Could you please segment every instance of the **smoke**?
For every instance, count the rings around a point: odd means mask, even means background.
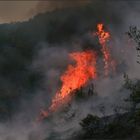
[[[64,0],[48,1],[37,0],[35,1],[0,1],[0,23],[8,23],[22,21],[26,21],[33,17],[33,16],[39,14],[37,13],[41,13],[53,11],[57,9],[61,9],[69,7],[72,7],[83,6],[89,3],[91,1],[89,0],[84,1],[79,0],[75,1]]]
[[[13,123],[1,124],[0,129],[1,134],[0,139],[1,140],[30,140],[32,139],[37,140],[41,140],[45,138],[44,136],[45,132],[44,134],[42,127],[37,126],[26,123],[21,123],[20,121],[19,125],[16,121],[16,124],[14,121]]]
[[[93,4],[93,8],[96,7],[95,10],[96,16],[92,18],[98,18],[93,22],[87,21],[80,26],[87,30],[82,35],[78,37],[73,39],[71,43],[67,42],[63,44],[59,44],[53,45],[48,43],[47,41],[36,45],[35,50],[34,61],[30,67],[31,69],[40,73],[43,75],[43,80],[40,88],[36,91],[37,95],[30,102],[26,101],[23,101],[21,111],[13,117],[11,122],[7,122],[7,124],[1,124],[0,131],[0,140],[20,140],[25,140],[62,139],[66,139],[70,137],[80,130],[79,121],[84,118],[88,113],[96,115],[103,116],[102,112],[100,110],[101,105],[105,106],[105,115],[113,114],[113,106],[128,106],[124,103],[124,99],[129,95],[129,91],[119,91],[122,87],[123,81],[123,72],[127,73],[131,78],[140,78],[139,71],[139,66],[136,62],[137,58],[136,56],[135,43],[128,42],[128,40],[125,34],[131,24],[137,25],[138,27],[140,26],[139,15],[139,11],[137,2],[132,3],[130,2],[121,2],[96,2]],[[85,100],[79,101],[73,100],[65,109],[55,113],[49,118],[41,123],[36,122],[36,118],[38,115],[40,110],[46,108],[50,105],[52,98],[60,87],[61,83],[60,79],[60,75],[66,70],[68,64],[73,63],[69,58],[69,53],[75,51],[79,51],[87,48],[90,49],[94,49],[98,50],[99,43],[98,45],[97,40],[92,38],[90,34],[96,27],[96,22],[100,21],[102,17],[108,17],[110,15],[105,25],[110,32],[112,37],[110,43],[112,52],[111,53],[117,62],[117,67],[116,72],[113,76],[107,77],[100,75],[98,79],[93,81],[97,95]],[[47,9],[52,10],[70,6],[77,5],[85,3],[85,1],[78,1],[74,2],[64,1],[60,3],[51,1],[41,1],[37,7],[35,11],[43,11]],[[102,72],[102,64],[100,67]],[[104,11],[104,12],[99,14],[99,12]],[[134,6],[130,8],[131,4]],[[116,17],[113,16],[114,12]],[[103,9],[97,9],[99,8],[105,8]],[[44,7],[39,6],[43,5]],[[105,21],[105,18],[102,20]]]
[[[77,7],[87,5],[89,3],[91,3],[91,0],[85,0],[87,1],[83,0],[77,0],[75,1],[71,0],[73,1],[65,0],[56,0],[54,1],[39,1],[37,5],[34,9],[32,9],[30,13],[33,14],[41,13],[43,12],[50,11],[54,11],[59,9],[63,9],[71,7]]]
[[[23,21],[27,20],[33,16],[33,14],[29,14],[31,9],[32,9],[39,3],[36,1],[13,1],[15,0],[11,1],[7,0],[8,1],[0,1],[0,23],[9,23],[19,21]]]

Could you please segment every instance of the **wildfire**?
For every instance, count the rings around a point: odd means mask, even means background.
[[[83,52],[78,52],[70,53],[69,55],[71,59],[75,61],[75,63],[74,65],[70,64],[60,78],[62,85],[60,89],[60,90],[57,91],[48,110],[49,111],[42,110],[40,115],[41,117],[40,118],[41,120],[46,117],[48,117],[49,114],[56,111],[59,108],[68,102],[71,98],[71,94],[82,87],[87,84],[90,79],[95,79],[96,77],[96,53],[93,51],[81,51]],[[99,42],[101,45],[102,46],[101,51],[103,55],[104,66],[104,70],[105,76],[108,76],[111,70],[115,70],[115,62],[111,57],[110,51],[108,46],[107,45],[108,40],[109,42],[110,37],[110,33],[104,31],[103,24],[98,24],[97,26],[97,30],[96,35],[98,36]]]
[[[98,31],[96,33],[99,39],[99,43],[101,44],[102,48],[101,50],[103,55],[104,66],[104,70],[105,76],[108,76],[110,71],[113,70],[114,72],[115,68],[115,62],[111,57],[110,51],[108,45],[107,47],[107,42],[108,42],[110,38],[110,34],[109,32],[105,32],[104,29],[104,27],[102,23],[101,24],[97,24],[97,29]]]
[[[61,77],[60,80],[61,78],[62,85],[60,89],[56,94],[53,100],[52,99],[52,103],[47,112],[42,110],[41,114],[42,118],[47,117],[49,114],[50,113],[55,111],[64,104],[70,99],[70,96],[68,96],[76,90],[79,89],[87,83],[90,79],[94,79],[96,76],[96,66],[95,68],[96,62],[96,56],[95,52],[91,51],[85,51],[83,52],[79,52],[71,53],[70,56],[71,59],[75,60],[75,65],[69,65],[67,69]]]

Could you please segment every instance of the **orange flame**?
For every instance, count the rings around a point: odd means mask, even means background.
[[[70,58],[76,61],[76,64],[74,65],[69,65],[67,69],[61,77],[62,85],[62,86],[58,92],[56,94],[53,100],[48,112],[42,111],[41,116],[42,114],[42,118],[43,118],[48,116],[50,112],[54,112],[55,111],[64,104],[71,98],[68,97],[70,97],[69,95],[76,90],[79,89],[87,83],[90,79],[94,79],[96,76],[96,66],[95,68],[96,62],[96,56],[94,52],[92,51],[86,51],[84,52],[78,52],[72,53],[70,54]]]
[[[114,71],[115,69],[115,65],[114,60],[112,60],[109,48],[107,45],[107,41],[108,42],[110,38],[110,34],[109,32],[105,32],[103,26],[102,22],[101,24],[98,24],[97,27],[98,32],[95,33],[97,34],[99,39],[99,43],[100,43],[102,47],[101,51],[102,51],[104,59],[103,57],[103,60],[105,65],[104,68],[105,72],[105,76],[108,76],[111,69]]]
[[[41,112],[39,120],[41,120],[47,117],[50,113],[54,112],[63,105],[69,101],[70,101],[71,97],[70,95],[75,91],[80,88],[87,84],[87,82],[91,79],[95,79],[96,77],[96,53],[92,51],[84,51],[82,52],[75,52],[70,54],[70,58],[74,60],[76,62],[75,65],[69,65],[67,69],[61,77],[60,80],[61,78],[62,85],[60,89],[56,94],[53,99],[51,105],[48,110],[49,111],[41,110]],[[104,31],[103,24],[98,24],[97,26],[97,30],[96,35],[98,36],[99,42],[101,45],[102,46],[101,51],[103,55],[104,66],[105,76],[108,76],[110,71],[112,70],[115,71],[115,62],[111,57],[110,51],[108,46],[107,45],[108,40],[109,42],[110,37],[110,33]]]

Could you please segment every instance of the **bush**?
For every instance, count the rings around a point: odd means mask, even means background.
[[[98,130],[100,126],[99,121],[100,123],[100,121],[99,117],[91,115],[92,114],[88,114],[86,118],[81,121],[80,124],[85,132],[88,134],[90,134],[90,136],[91,136],[98,133]]]

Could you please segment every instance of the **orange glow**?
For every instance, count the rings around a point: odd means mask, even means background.
[[[60,89],[56,94],[52,101],[52,103],[50,107],[49,108],[48,112],[42,111],[41,116],[42,114],[42,118],[47,117],[49,114],[50,113],[55,111],[70,100],[70,96],[68,96],[76,90],[79,89],[87,83],[90,79],[94,79],[96,76],[96,66],[95,68],[96,62],[96,56],[94,52],[92,51],[86,51],[82,52],[75,52],[70,54],[70,58],[77,62],[74,64],[76,65],[69,65],[67,69],[61,77],[61,79],[62,85]]]
[[[111,69],[114,71],[115,69],[114,60],[112,60],[109,48],[107,45],[107,41],[108,42],[110,38],[110,34],[111,33],[107,32],[104,31],[104,27],[102,23],[97,25],[97,30],[99,30],[95,33],[98,35],[99,43],[101,44],[102,48],[101,50],[103,55],[104,66],[104,70],[105,76],[108,76]]]

